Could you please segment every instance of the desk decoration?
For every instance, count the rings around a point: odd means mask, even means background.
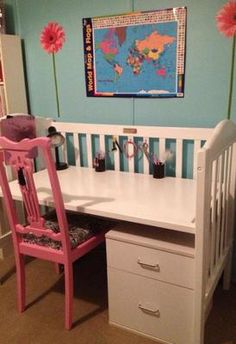
[[[229,91],[228,102],[227,119],[230,119],[231,115],[232,100],[233,90],[234,66],[235,53],[236,39],[236,1],[232,0],[230,0],[220,9],[216,17],[217,25],[218,30],[222,33],[227,37],[230,38],[232,37],[232,45],[231,66],[230,80]]]
[[[159,160],[155,158],[153,160],[153,178],[164,178],[165,174],[165,164]]]
[[[113,136],[112,137],[112,151],[116,151],[117,150],[117,146],[118,148],[120,153],[122,154],[123,152],[121,147],[117,139],[117,137]]]
[[[129,159],[133,158],[137,155],[138,149],[138,147],[135,142],[131,140],[127,140],[124,144],[124,153],[127,159]],[[131,154],[129,151],[129,146],[132,146],[133,148],[133,150]]]
[[[184,93],[184,86],[185,52],[186,21],[187,11],[185,7],[176,7],[165,9],[147,11],[143,11],[107,16],[88,18],[83,18],[84,54],[86,87],[87,97],[153,97],[183,97]]]
[[[104,172],[105,170],[105,153],[101,151],[100,151],[95,154],[94,163],[95,171],[98,172]]]
[[[174,155],[173,156],[173,152],[168,149],[161,155],[160,159],[158,158],[156,154],[154,154],[152,159],[153,163],[153,177],[156,178],[164,178],[165,174],[165,165],[166,161],[172,160]]]
[[[58,92],[57,77],[56,70],[55,55],[62,47],[65,41],[65,33],[63,27],[58,24],[59,23],[53,22],[49,22],[47,26],[45,26],[40,36],[40,42],[42,46],[42,47],[48,54],[52,54],[53,70],[55,88],[56,98],[57,112],[57,116],[60,117],[60,112],[59,97]]]
[[[113,143],[113,146],[112,151],[116,150],[115,144],[117,144],[120,152],[122,154],[123,152],[127,159],[129,159],[137,157],[139,151],[141,151],[145,156],[150,163],[151,161],[151,159],[150,154],[148,150],[149,146],[146,140],[141,144],[137,144],[133,141],[132,140],[128,140],[125,142],[123,146],[123,151],[116,139],[115,143]],[[130,147],[133,148],[132,152],[130,152]]]
[[[146,141],[144,141],[141,147],[141,149],[144,154],[149,162],[151,161],[150,154],[148,150],[149,145],[148,144]]]
[[[63,145],[65,141],[65,139],[63,135],[59,132],[57,132],[55,127],[51,126],[48,128],[48,132],[49,134],[47,136],[52,139],[51,140],[52,147],[55,148],[55,155],[56,163],[55,161],[56,169],[59,170],[63,170],[67,168],[68,168],[68,164],[60,161],[59,152],[59,147]]]

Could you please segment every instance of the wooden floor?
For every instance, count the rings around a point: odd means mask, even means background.
[[[151,344],[158,343],[141,336],[108,325],[108,315],[105,248],[99,247],[74,265],[75,284],[74,313],[74,326],[71,331],[64,330],[64,284],[63,275],[56,275],[53,264],[44,261],[32,260],[27,262],[27,301],[28,307],[24,313],[18,315],[16,308],[14,258],[9,256],[6,260],[0,260],[0,276],[3,282],[0,288],[0,344],[49,344],[53,343],[80,344]],[[206,325],[205,338],[205,344],[236,344],[236,285],[232,284],[230,291],[223,291],[220,285],[217,289],[214,299],[214,304]]]

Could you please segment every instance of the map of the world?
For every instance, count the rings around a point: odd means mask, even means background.
[[[177,10],[183,12],[184,8],[177,8],[173,16],[173,9],[151,12],[142,12],[137,14],[96,18],[92,19],[88,18],[84,19],[84,41],[87,96],[136,96],[143,97],[147,96],[160,97],[183,96],[184,54],[184,30],[185,25],[182,23],[182,41],[180,45],[180,31],[179,18],[185,18],[182,14],[176,17]]]

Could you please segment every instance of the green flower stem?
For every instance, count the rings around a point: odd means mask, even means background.
[[[52,53],[53,65],[54,78],[55,86],[56,97],[57,111],[58,117],[60,117],[60,112],[59,97],[58,93],[57,78],[56,71],[55,56],[54,52]]]
[[[236,39],[236,35],[233,36],[232,51],[232,57],[231,66],[230,83],[229,91],[228,106],[227,119],[230,119],[231,115],[232,98],[233,90],[233,86],[234,68],[234,61],[235,51]]]

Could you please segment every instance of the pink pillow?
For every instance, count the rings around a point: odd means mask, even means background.
[[[14,141],[18,142],[25,138],[31,138],[31,139],[36,137],[35,119],[33,116],[29,115],[17,115],[19,116],[9,117],[1,120],[1,135],[6,137],[11,140]]]

